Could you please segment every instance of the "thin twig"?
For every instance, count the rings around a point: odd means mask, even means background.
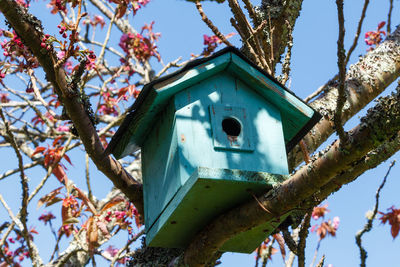
[[[365,0],[362,12],[360,19],[358,23],[356,34],[352,45],[348,51],[345,62],[345,65],[347,65],[349,61],[350,57],[352,53],[356,47],[358,43],[358,41],[361,31],[362,26],[366,13],[367,8],[369,3],[369,0]]]
[[[20,169],[18,168],[15,169],[6,171],[5,173],[1,174],[0,175],[0,180],[1,180],[13,174],[17,173]],[[26,163],[23,167],[25,170],[31,168],[40,164],[42,162],[40,161],[34,161],[34,162],[27,164]]]
[[[44,122],[50,130],[54,128],[51,121],[45,116],[42,113],[30,100],[17,91],[7,87],[6,90],[17,96],[26,102]]]
[[[126,256],[121,254],[128,249],[130,245],[134,242],[141,236],[145,233],[145,230],[143,229],[132,238],[133,239],[128,240],[128,241],[124,247],[120,249],[116,255],[113,258],[111,262],[110,266],[113,267],[117,260],[118,261],[120,259],[125,257]]]
[[[261,208],[268,213],[273,214],[273,213],[268,210],[258,199],[252,192],[250,192],[253,197],[259,205],[260,207]]]
[[[315,250],[313,259],[310,265],[310,267],[313,267],[315,263],[318,253],[322,239],[319,239],[319,240],[317,244],[316,250]]]
[[[10,233],[14,226],[15,225],[17,225],[20,229],[22,233],[24,231],[24,227],[27,227],[17,218],[20,216],[21,210],[17,216],[16,215],[15,217],[10,208],[9,208],[2,195],[0,193],[0,201],[8,213],[13,222],[9,227],[6,236]],[[24,236],[25,241],[27,242],[28,248],[30,255],[30,259],[32,260],[33,266],[42,266],[43,262],[39,255],[38,249],[37,248],[33,242],[28,242]],[[2,238],[2,243],[4,243],[4,241]]]
[[[27,213],[28,201],[29,191],[28,180],[24,172],[24,166],[22,156],[19,148],[15,140],[14,136],[9,127],[9,123],[4,116],[2,108],[0,108],[0,116],[4,123],[6,132],[8,136],[8,141],[12,146],[18,159],[18,165],[20,173],[22,192],[21,214],[20,219],[23,226],[21,230],[28,247],[29,252],[31,256],[35,255],[32,249],[32,246],[27,226],[27,221],[28,211]]]
[[[81,37],[80,36],[81,42],[90,44],[98,46],[103,47],[103,44],[100,42],[92,40],[87,40]],[[122,58],[126,57],[120,52],[114,48],[112,47],[105,47],[105,49],[111,52],[117,56],[121,58]]]
[[[256,256],[255,263],[255,267],[258,267],[259,261],[261,257],[261,251],[263,244],[262,242],[260,245],[256,250]]]
[[[53,235],[55,238],[56,243],[52,254],[49,261],[52,261],[55,255],[56,255],[56,253],[58,258],[59,245],[60,239],[61,241],[62,235],[60,234],[61,235],[57,235],[57,233],[56,233],[54,228],[53,227],[51,220],[47,221],[49,222],[49,226]]]
[[[388,15],[387,24],[387,34],[390,34],[391,32],[391,19],[393,7],[393,0],[389,0],[390,4]]]
[[[75,44],[78,40],[78,36],[77,34],[80,21],[83,17],[83,14],[81,13],[82,1],[84,0],[78,0],[78,13],[76,21],[74,24],[75,24],[71,32],[70,38],[70,42],[64,57],[57,61],[57,62],[54,67],[56,69],[57,69],[61,66],[72,56],[73,56],[74,46]],[[75,17],[74,15],[73,13],[73,17]],[[73,9],[70,10],[73,11]]]
[[[255,60],[256,61],[255,63],[260,67],[264,69],[269,73],[271,73],[271,68],[270,70],[269,66],[264,57],[261,56],[255,52],[248,39],[242,32],[240,28],[236,22],[232,17],[230,21],[232,26],[236,29],[244,43],[246,47]]]
[[[253,28],[250,24],[237,1],[238,0],[228,0],[229,5],[234,16],[234,18],[231,18],[231,23],[235,28],[241,37],[246,46],[261,68],[262,68],[272,75],[270,66],[268,64],[265,58],[265,51],[261,48],[260,44],[262,41],[256,33]]]
[[[336,74],[333,78],[328,81],[328,82],[321,86],[315,91],[303,100],[307,103],[312,100],[312,99],[316,97],[326,90],[331,82],[336,81],[338,78],[338,74]]]
[[[380,192],[384,186],[386,182],[392,168],[395,164],[395,160],[391,162],[391,163],[382,182],[378,188],[375,197],[375,205],[374,209],[372,213],[368,218],[366,223],[363,229],[358,232],[355,237],[357,246],[359,247],[360,253],[360,257],[361,261],[360,265],[361,267],[365,267],[366,265],[367,251],[363,248],[362,243],[362,235],[367,232],[369,232],[372,228],[373,224],[373,220],[374,220],[378,211],[379,205]]]
[[[317,267],[323,267],[324,266],[325,256],[324,254],[319,262],[316,266]]]
[[[299,233],[299,239],[297,248],[298,256],[298,267],[304,267],[305,265],[305,253],[306,241],[309,231],[311,217],[312,213],[312,209],[310,209],[306,214],[301,225]]]
[[[0,241],[0,248],[3,247],[4,244],[6,240],[9,235],[13,230],[15,226],[16,225],[14,221],[13,220],[9,226],[8,226],[7,230],[2,237]]]
[[[311,158],[310,158],[308,150],[305,142],[303,141],[305,140],[300,140],[299,144],[306,164],[307,164],[311,162]]]
[[[270,63],[271,69],[275,69],[272,66],[276,64],[273,64],[275,59],[274,58],[274,48],[273,37],[274,27],[272,27],[270,11],[270,7],[268,10],[268,15],[269,31],[270,51]]]
[[[222,42],[228,46],[232,46],[232,45],[218,29],[206,15],[203,10],[201,3],[197,0],[195,3],[197,9],[202,19],[206,24],[212,31]]]
[[[102,47],[101,51],[98,57],[97,63],[96,65],[101,63],[105,54],[106,47],[110,38],[111,34],[111,30],[114,24],[116,16],[116,14],[115,12],[109,24],[109,26],[107,30],[106,36],[103,44]]]
[[[334,116],[334,122],[337,133],[340,139],[344,143],[346,143],[348,138],[343,128],[342,121],[342,110],[344,106],[346,100],[345,89],[345,80],[346,68],[345,59],[344,38],[345,32],[344,23],[343,4],[343,0],[336,0],[336,3],[338,12],[339,34],[337,45],[337,52],[338,60],[337,62],[339,70],[339,78],[338,95],[336,109]]]
[[[252,28],[247,20],[240,7],[237,1],[238,0],[228,0],[229,7],[231,8],[231,11],[234,16],[234,18],[238,24],[237,26],[244,36],[244,39],[242,40],[246,40],[251,34],[251,30]]]
[[[291,70],[290,63],[291,65],[291,59],[293,43],[293,28],[287,20],[285,22],[288,28],[288,35],[287,50],[284,61],[282,65],[282,69],[283,79],[280,81],[285,85],[288,79],[289,79],[289,75]]]
[[[103,4],[106,3],[107,5],[107,2],[102,2],[98,0],[89,0],[93,5],[97,7],[97,9],[110,19],[112,18],[113,14],[115,14],[115,10],[112,10],[111,7],[109,8],[105,5]],[[133,33],[137,33],[137,32],[129,23],[129,21],[120,19],[118,20],[116,20],[115,23],[117,27],[121,32],[125,33],[129,33],[129,32]]]
[[[9,216],[12,220],[18,227],[22,231],[24,227],[21,222],[13,213],[5,201],[2,195],[0,193],[0,202],[1,202],[3,206],[6,210]]]
[[[91,188],[90,182],[89,165],[89,156],[86,152],[85,157],[85,170],[86,182],[88,190],[88,196],[89,200],[93,203],[95,203],[94,200]]]
[[[242,0],[245,5],[245,7],[251,19],[252,19],[253,25],[257,25],[257,21],[258,21],[256,13],[250,1],[248,0]]]
[[[275,236],[271,241],[266,250],[267,250],[267,254],[266,252],[265,255],[262,255],[262,259],[263,259],[262,263],[262,267],[265,267],[268,261],[268,260],[272,254],[273,245],[276,239],[275,240]]]
[[[28,70],[28,74],[29,74],[32,87],[35,96],[37,100],[39,100],[42,104],[52,116],[55,116],[55,113],[49,108],[48,104],[42,97],[39,89],[37,86],[37,79],[34,75],[34,73],[32,69],[30,69]]]
[[[180,64],[177,63],[183,58],[181,57],[180,57],[175,60],[170,62],[166,65],[165,65],[161,71],[155,75],[153,79],[157,79],[170,68],[173,67],[179,67],[185,64],[187,62],[184,62]]]

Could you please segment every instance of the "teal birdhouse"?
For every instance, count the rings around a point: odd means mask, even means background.
[[[287,154],[316,123],[321,116],[273,78],[254,65],[235,48],[226,48],[209,57],[192,61],[180,70],[150,83],[145,86],[127,116],[110,143],[109,148],[116,158],[121,158],[141,148],[146,234],[146,241],[149,246],[166,247],[185,247],[197,233],[211,221],[224,212],[269,190],[275,185],[284,181],[288,174]],[[239,234],[225,243],[221,250],[251,253],[277,226],[272,223],[268,223]]]

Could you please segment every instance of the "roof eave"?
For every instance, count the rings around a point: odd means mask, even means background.
[[[112,139],[107,150],[113,153],[116,158],[121,158],[133,152],[132,149],[137,149],[143,144],[147,130],[157,115],[165,106],[170,98],[180,91],[198,82],[226,69],[239,77],[243,77],[243,80],[247,83],[251,83],[254,90],[278,108],[284,114],[283,119],[291,119],[289,115],[293,114],[293,119],[292,124],[301,123],[292,127],[293,129],[286,141],[287,152],[289,152],[300,139],[318,122],[321,117],[319,113],[315,111],[275,79],[266,73],[241,54],[236,48],[226,48],[207,58],[201,59],[191,62],[177,72],[170,74],[154,81],[144,87],[138,98],[132,106],[129,113]]]

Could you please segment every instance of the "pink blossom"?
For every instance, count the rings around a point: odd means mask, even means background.
[[[57,127],[56,130],[60,132],[69,132],[70,130],[68,126],[64,125],[61,125]]]
[[[340,222],[340,218],[337,216],[333,218],[332,227],[336,230],[338,229]]]
[[[104,251],[112,257],[114,257],[116,254],[117,256],[117,254],[119,250],[113,246],[111,245]]]
[[[65,51],[58,51],[57,54],[57,58],[60,59],[61,59],[65,57]]]

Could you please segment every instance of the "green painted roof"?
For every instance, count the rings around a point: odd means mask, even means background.
[[[112,153],[116,158],[121,158],[135,151],[142,145],[149,130],[158,113],[161,112],[172,96],[192,85],[220,72],[225,71],[236,76],[251,87],[255,91],[279,109],[281,113],[286,147],[288,153],[320,119],[321,115],[310,107],[289,90],[268,74],[259,68],[234,47],[227,47],[209,57],[191,61],[181,69],[173,73],[153,81],[145,86],[132,106],[128,114],[115,134],[107,148],[107,151]]]

